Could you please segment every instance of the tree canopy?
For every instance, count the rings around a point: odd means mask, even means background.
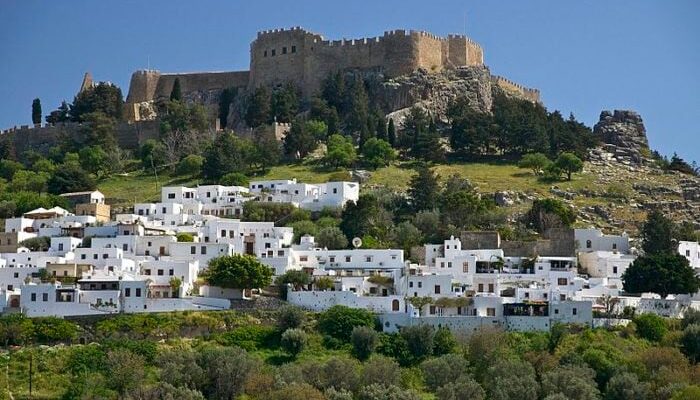
[[[243,289],[262,288],[268,286],[272,281],[272,271],[270,267],[264,265],[258,261],[256,257],[249,255],[223,256],[210,260],[204,276],[207,282],[212,285],[227,288]]]

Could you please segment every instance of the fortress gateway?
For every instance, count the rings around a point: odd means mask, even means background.
[[[482,47],[464,35],[450,35],[445,38],[421,31],[412,31],[401,30],[387,31],[380,37],[333,41],[325,40],[321,35],[307,31],[299,27],[288,29],[278,29],[259,32],[250,47],[250,71],[244,71],[168,74],[150,70],[137,71],[132,76],[126,103],[127,117],[131,120],[141,120],[139,103],[150,102],[170,94],[175,78],[179,78],[183,93],[195,94],[195,98],[207,101],[206,97],[215,96],[218,91],[232,87],[248,89],[264,85],[271,86],[291,81],[301,88],[304,95],[312,94],[319,88],[322,81],[330,73],[341,70],[359,70],[380,72],[390,78],[410,73],[420,68],[432,72],[467,66],[482,66],[484,58]]]

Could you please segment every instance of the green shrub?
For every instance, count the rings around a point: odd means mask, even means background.
[[[360,326],[365,326],[371,328],[375,326],[376,318],[374,314],[364,309],[355,309],[345,306],[337,305],[330,308],[319,315],[318,322],[318,327],[321,332],[330,336],[347,342],[350,338],[353,328]]]
[[[272,327],[260,325],[249,325],[247,326],[242,326],[221,334],[216,337],[216,341],[221,344],[227,346],[237,346],[247,351],[251,351],[270,346],[274,346],[277,338],[277,331]]]
[[[646,339],[653,342],[659,342],[664,337],[668,330],[666,323],[663,317],[649,313],[645,313],[634,318],[633,321],[636,327],[636,331],[639,337]]]
[[[292,328],[293,329],[288,329],[282,334],[280,342],[282,348],[289,353],[294,357],[303,351],[307,344],[308,340],[308,335],[304,331],[300,329]]]

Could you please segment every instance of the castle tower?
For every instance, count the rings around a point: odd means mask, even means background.
[[[90,88],[94,85],[92,77],[90,72],[86,72],[85,74],[78,93],[80,93]]]

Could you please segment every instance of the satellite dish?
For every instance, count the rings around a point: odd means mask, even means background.
[[[362,247],[361,246],[362,244],[362,240],[358,237],[356,237],[352,239],[352,245],[356,248]]]

